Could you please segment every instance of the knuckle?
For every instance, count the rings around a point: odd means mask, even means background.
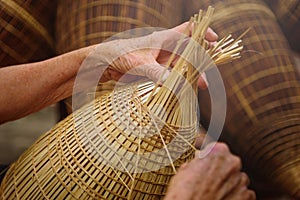
[[[228,146],[224,143],[221,143],[219,142],[215,144],[214,149],[215,151],[224,152],[229,152],[229,150]]]
[[[237,156],[232,155],[230,159],[231,166],[234,171],[237,171],[241,170],[242,164],[241,159]]]
[[[242,162],[240,158],[241,157],[236,156],[232,156],[232,161],[231,161],[234,168],[237,168],[235,169],[240,170],[242,167]]]

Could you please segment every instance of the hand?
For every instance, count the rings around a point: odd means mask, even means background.
[[[165,71],[165,66],[171,55],[176,45],[176,42],[181,38],[187,27],[188,23],[184,23],[176,27],[168,30],[155,32],[149,35],[137,38],[116,40],[97,45],[93,54],[94,64],[97,63],[97,66],[110,65],[104,72],[100,80],[101,82],[105,82],[109,80],[118,80],[126,73],[131,74],[126,76],[125,83],[136,79],[136,76],[146,76],[154,81],[158,81]],[[206,34],[206,39],[212,46],[216,41],[219,36],[209,28]],[[207,82],[204,74],[198,81],[200,88],[207,88]],[[187,37],[191,35],[191,30],[190,30]],[[170,66],[174,65],[175,59]]]
[[[211,150],[206,157],[200,159],[198,154],[202,151],[196,153],[196,158],[189,163],[182,165],[175,176],[172,179],[166,195],[165,200],[188,200],[205,199],[209,200],[232,199],[237,199],[250,200],[255,199],[255,193],[247,188],[249,180],[246,174],[241,172],[241,162],[239,158],[231,154],[227,146],[222,143],[216,143],[214,147],[211,142],[204,150],[212,149]]]

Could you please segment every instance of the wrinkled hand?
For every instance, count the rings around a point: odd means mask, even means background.
[[[118,80],[126,73],[131,75],[125,77],[128,80],[121,80],[126,82],[136,78],[136,76],[144,76],[156,81],[162,76],[165,70],[165,66],[171,55],[175,47],[178,40],[182,38],[182,35],[186,30],[188,23],[184,23],[176,27],[168,30],[166,30],[153,32],[152,34],[145,36],[136,38],[115,40],[97,45],[95,49],[93,64],[99,66],[110,65],[103,73],[103,76],[101,77],[100,82],[104,82],[110,80]],[[216,41],[219,36],[209,28],[206,34],[206,39],[212,46]],[[205,77],[198,80],[199,88],[206,88],[206,82]],[[191,29],[187,37],[191,35]]]
[[[224,199],[233,200],[237,199],[250,200],[255,199],[255,193],[247,188],[249,180],[246,174],[240,171],[241,169],[241,162],[239,158],[231,154],[227,146],[222,143],[218,143],[213,147],[211,142],[204,150],[212,149],[208,155],[201,159],[199,157],[199,152],[201,155],[201,151],[196,153],[196,158],[189,163],[184,164],[178,171],[176,175],[173,177],[169,186],[165,200],[198,200],[202,199],[209,200],[219,200]]]

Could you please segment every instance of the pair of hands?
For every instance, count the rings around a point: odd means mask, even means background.
[[[114,40],[109,42],[105,42],[100,44],[95,47],[95,52],[93,53],[95,62],[93,62],[93,66],[105,66],[106,69],[103,71],[100,82],[105,82],[110,80],[114,80],[124,82],[129,82],[141,76],[149,78],[156,82],[158,81],[161,76],[165,79],[169,73],[164,74],[166,65],[177,43],[182,37],[188,27],[188,23],[186,22],[174,28],[166,30],[153,32],[152,34],[138,38]],[[212,47],[219,37],[213,30],[209,28],[205,38]],[[207,85],[205,74],[203,74],[199,79],[198,84],[200,88],[205,89]],[[192,25],[186,36],[188,38],[192,34]],[[177,55],[173,61],[169,67],[172,67],[175,63],[178,57]],[[102,62],[100,64],[96,61]]]

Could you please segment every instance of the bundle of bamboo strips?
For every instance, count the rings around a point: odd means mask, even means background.
[[[65,53],[72,50],[94,44],[98,44],[116,34],[127,30],[144,27],[157,27],[170,28],[178,25],[181,21],[181,8],[182,0],[176,0],[175,4],[173,0],[98,0],[83,0],[79,1],[69,0],[59,1],[58,2],[56,28],[56,49],[58,54]],[[99,83],[97,90],[97,97],[108,93],[112,91],[115,85],[114,81],[103,83]],[[68,98],[64,102],[68,114],[72,113],[72,98]],[[82,93],[76,98],[81,98],[83,102],[92,101],[89,95]]]

